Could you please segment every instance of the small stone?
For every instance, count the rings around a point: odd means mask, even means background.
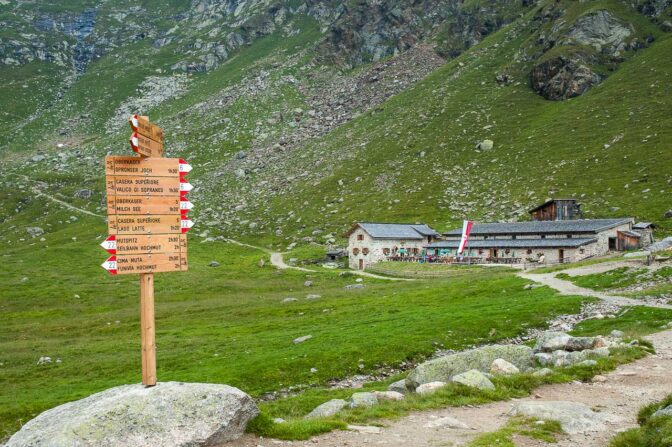
[[[625,334],[624,333],[623,331],[617,330],[612,330],[610,334],[611,337],[616,338],[623,338]]]
[[[313,374],[318,372],[318,369],[313,367],[310,370],[311,374],[312,372]]]
[[[312,335],[304,335],[306,336],[299,337],[293,340],[294,345],[295,344],[299,344],[304,342],[313,338]]]
[[[344,289],[349,290],[360,289],[364,289],[365,286],[362,284],[351,284],[345,286]]]
[[[374,391],[373,394],[380,402],[382,400],[399,401],[404,399],[404,394],[394,391]]]
[[[211,261],[209,264],[210,267],[219,267],[220,265],[220,263],[216,261]]]
[[[354,393],[351,397],[349,404],[349,408],[366,407],[370,407],[378,404],[378,399],[373,393],[369,392],[357,392],[359,393]]]
[[[597,366],[597,361],[589,359],[587,360],[582,361],[576,364],[579,366],[585,366],[590,367]]]
[[[296,298],[290,297],[286,297],[288,298],[284,298],[281,302],[283,303],[296,302],[299,300]]]
[[[309,280],[308,280],[304,282],[304,286],[306,287],[310,287],[313,286],[313,282]]]
[[[434,393],[445,386],[446,386],[446,382],[436,381],[434,382],[425,383],[420,385],[415,389],[416,393],[421,395],[430,394]]]
[[[494,384],[481,372],[477,370],[471,370],[464,373],[454,376],[450,381],[462,384],[466,386],[477,388],[483,390],[494,390],[495,388]]]
[[[469,429],[468,425],[452,417],[446,416],[448,417],[443,417],[432,420],[426,423],[423,427],[428,428],[439,428],[462,429]]]
[[[347,425],[347,429],[349,430],[356,431],[360,433],[367,434],[380,434],[382,430],[381,431],[381,427],[371,426]]]
[[[553,370],[549,368],[542,368],[532,373],[532,376],[537,377],[544,377],[552,374],[553,372]]]
[[[358,278],[355,280],[358,284],[359,283],[363,282],[363,279],[362,278]]]
[[[274,423],[279,424],[285,423],[286,421],[282,418],[277,417],[273,419]]]
[[[518,368],[514,365],[504,359],[498,358],[493,361],[490,370],[492,374],[508,375],[515,374],[520,372]]]
[[[409,392],[406,386],[406,382],[405,379],[404,379],[394,382],[388,386],[388,391],[392,391],[397,392],[403,394],[405,394]]]
[[[592,382],[599,383],[603,383],[607,381],[607,377],[602,375],[596,375],[592,378]]]
[[[321,298],[321,295],[313,294],[308,294],[306,297],[307,300],[315,300]]]
[[[45,356],[43,356],[39,358],[37,362],[37,365],[43,365],[52,363],[52,361],[51,357]]]
[[[307,415],[305,417],[306,419],[310,419],[322,417],[329,417],[334,415],[343,409],[347,404],[346,400],[340,399],[333,399],[320,405],[314,409]]]

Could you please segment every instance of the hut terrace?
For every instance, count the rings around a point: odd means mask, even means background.
[[[626,236],[631,232],[634,222],[632,218],[615,218],[611,219],[549,220],[507,223],[477,223],[473,226],[464,256],[472,262],[501,263],[508,263],[512,264],[526,262],[551,263],[573,262],[593,256],[605,254],[611,250],[630,248],[630,243],[626,241]],[[445,240],[430,243],[424,247],[429,258],[450,259],[456,257],[461,235],[461,229],[455,229],[444,234]]]

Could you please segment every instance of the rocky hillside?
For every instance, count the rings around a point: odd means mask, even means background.
[[[44,198],[34,195],[37,190],[96,213],[104,213],[101,162],[105,153],[128,154],[125,118],[132,112],[146,113],[166,130],[169,155],[187,158],[196,168],[190,178],[197,188],[192,197],[199,207],[195,214],[201,236],[232,236],[282,246],[304,242],[334,243],[354,219],[424,221],[443,229],[466,217],[485,220],[525,218],[525,209],[551,195],[579,196],[589,216],[632,215],[658,223],[666,233],[672,226],[664,214],[672,207],[665,198],[672,185],[669,171],[672,104],[672,0],[515,1],[481,0],[358,1],[162,0],[146,4],[94,1],[26,3],[4,0],[0,1],[0,124],[0,152],[9,165],[0,183],[1,242],[24,236],[26,223],[54,218],[44,214]]]

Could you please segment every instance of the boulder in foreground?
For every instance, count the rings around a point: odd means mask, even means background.
[[[47,446],[51,447],[102,446],[148,447],[199,446],[213,445],[238,438],[243,434],[248,422],[258,414],[258,409],[251,397],[233,386],[215,384],[165,382],[149,388],[139,385],[125,385],[109,389],[80,400],[61,405],[42,413],[27,423],[7,442],[6,447]]]

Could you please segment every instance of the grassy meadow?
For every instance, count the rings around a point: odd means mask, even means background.
[[[548,288],[523,290],[524,281],[505,271],[479,270],[470,275],[440,280],[401,283],[365,278],[363,290],[344,290],[355,278],[331,272],[315,273],[280,271],[269,265],[266,253],[225,243],[201,243],[198,237],[190,237],[190,269],[187,273],[156,274],[157,363],[159,380],[225,383],[237,386],[255,396],[294,385],[320,385],[332,378],[342,377],[428,356],[438,347],[458,349],[517,335],[530,327],[542,326],[552,315],[576,312],[582,300],[577,297],[560,297]],[[74,221],[62,210],[49,215],[51,230],[43,237],[4,240],[2,251],[3,267],[0,271],[0,313],[4,317],[0,332],[0,428],[3,438],[44,409],[117,385],[140,381],[138,281],[135,275],[111,277],[99,265],[108,256],[98,245],[106,234],[102,219],[86,216]],[[295,346],[292,339],[311,334],[312,339]],[[52,357],[53,363],[38,366],[36,361],[43,356]],[[258,261],[265,256],[267,265],[260,269]],[[219,267],[207,266],[213,259],[221,263]],[[308,294],[321,295],[318,299],[306,300]],[[49,208],[32,203],[33,210]],[[289,296],[299,301],[281,303]],[[310,288],[303,284],[308,280],[314,283]]]

